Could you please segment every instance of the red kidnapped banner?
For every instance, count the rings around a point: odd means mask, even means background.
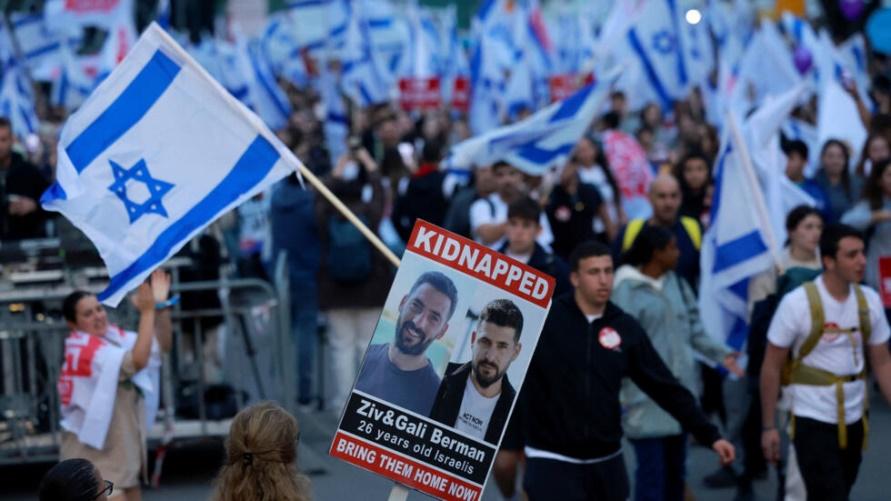
[[[453,500],[478,500],[482,490],[481,486],[466,482],[457,477],[402,455],[380,447],[366,441],[338,431],[335,436],[330,453],[333,456],[382,476],[396,480],[400,483],[440,499]]]
[[[64,5],[66,10],[76,12],[110,11],[116,7],[120,0],[66,0]]]
[[[475,242],[423,221],[418,220],[407,246],[408,250],[468,274],[478,279],[500,288],[544,308],[548,308],[555,282],[553,278],[517,261],[507,258],[501,254]]]
[[[594,82],[595,79],[593,73],[587,73],[582,75],[568,74],[555,75],[549,78],[549,87],[551,102],[559,101],[569,97],[581,88]]]
[[[441,97],[440,82],[439,78],[403,78],[399,80],[400,98],[400,104],[403,109],[407,111],[420,110],[429,110],[438,108],[441,103]]]
[[[451,104],[453,109],[465,113],[469,110],[470,88],[469,78],[464,77],[458,77],[455,79]]]

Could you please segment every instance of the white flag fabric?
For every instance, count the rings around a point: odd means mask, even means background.
[[[38,81],[52,81],[59,69],[60,61],[59,53],[62,42],[62,36],[52,32],[45,24],[43,14],[31,14],[13,13],[10,17],[10,23],[17,39],[21,53],[31,73],[31,78]]]
[[[95,244],[109,272],[110,284],[99,296],[104,303],[113,306],[200,231],[218,217],[299,167],[299,161],[254,114],[232,97],[156,24],[150,25],[126,58],[63,126],[58,149],[57,182],[41,197],[44,209],[61,212]]]
[[[803,82],[777,96],[768,96],[760,107],[746,119],[743,133],[748,149],[751,153],[752,164],[757,174],[771,223],[773,233],[780,241],[784,240],[786,233],[784,222],[789,210],[801,204],[815,206],[815,200],[803,190],[788,179],[785,174],[786,158],[783,154],[780,145],[780,130],[797,104],[807,95],[808,84]]]
[[[748,330],[748,283],[751,278],[769,268],[773,262],[770,247],[774,241],[771,226],[766,213],[762,211],[765,205],[755,171],[745,161],[748,150],[746,145],[726,133],[716,165],[715,184],[711,224],[704,237],[700,261],[702,271],[699,298],[699,304],[703,325],[709,334],[740,352],[744,347]]]
[[[577,142],[590,125],[595,115],[601,108],[610,91],[614,75],[584,87],[565,100],[553,104],[517,123],[498,128],[455,145],[446,161],[450,169],[469,169],[475,166],[489,165],[502,159],[530,175],[542,175],[550,166],[563,165]]]

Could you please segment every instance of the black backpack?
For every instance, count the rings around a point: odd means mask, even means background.
[[[823,270],[800,267],[792,267],[777,279],[777,291],[760,301],[754,304],[750,322],[747,344],[747,354],[749,359],[747,367],[747,374],[756,385],[760,377],[760,372],[767,345],[767,334],[774,314],[783,296],[800,285],[813,280],[820,274]]]
[[[327,227],[328,233],[328,246],[326,256],[327,273],[332,280],[339,283],[348,284],[360,283],[370,276],[373,264],[373,257],[371,245],[363,234],[350,222],[337,214],[329,216]],[[367,225],[367,219],[359,214],[359,219]]]

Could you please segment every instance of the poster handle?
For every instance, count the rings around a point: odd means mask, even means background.
[[[394,484],[391,490],[387,501],[406,501],[409,493],[409,490],[405,487],[399,484]]]

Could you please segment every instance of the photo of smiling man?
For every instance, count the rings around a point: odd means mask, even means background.
[[[511,364],[520,354],[522,346],[519,341],[523,326],[523,314],[512,301],[504,299],[490,301],[481,311],[477,329],[471,334],[472,360],[466,363],[450,363],[437,393],[430,416],[434,420],[450,426],[469,435],[493,444],[497,444],[507,420],[516,392],[506,374]]]
[[[370,344],[365,356],[365,362],[359,374],[355,389],[382,399],[390,403],[425,416],[430,412],[440,380],[426,353],[431,344],[445,334],[457,304],[457,288],[449,277],[438,271],[429,271],[420,275],[400,302],[392,343]]]

